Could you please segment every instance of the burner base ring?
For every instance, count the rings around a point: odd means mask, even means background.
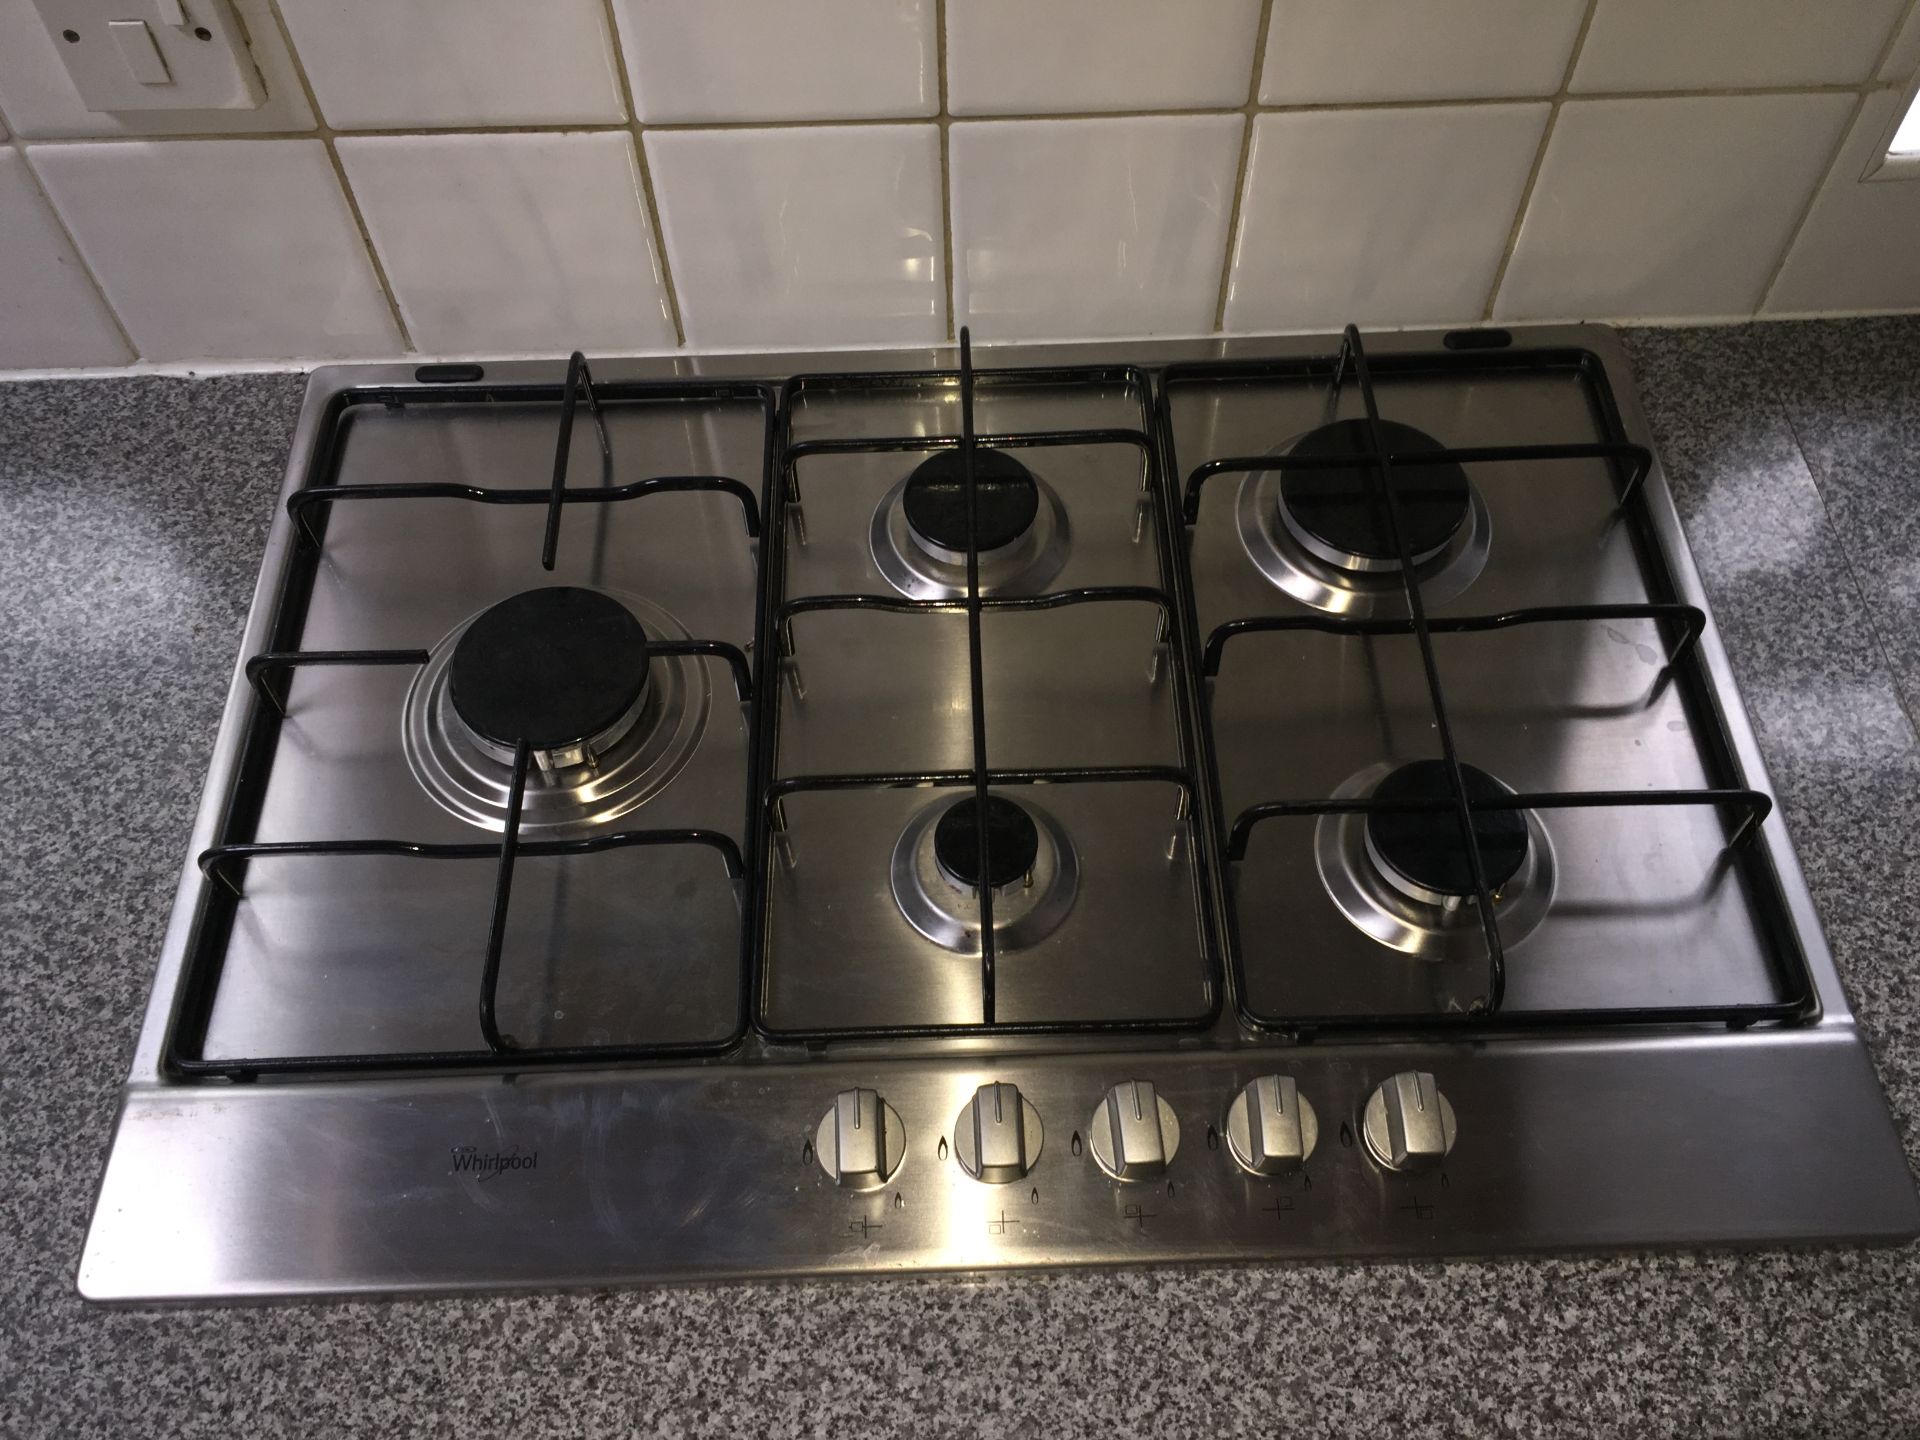
[[[698,747],[711,709],[711,689],[704,664],[697,657],[667,656],[650,660],[650,678],[632,721],[602,753],[581,752],[579,762],[530,775],[523,799],[521,832],[546,833],[606,823],[629,813],[663,790],[685,767]],[[494,833],[504,832],[512,769],[492,747],[478,740],[454,711],[449,690],[453,650],[478,615],[465,620],[435,646],[404,697],[401,746],[415,779],[434,801],[463,821]],[[653,636],[667,641],[693,638],[682,624],[654,603],[625,591],[613,592]]]
[[[975,891],[955,885],[942,869],[936,851],[936,828],[951,809],[974,798],[970,792],[927,806],[905,827],[893,850],[890,865],[890,889],[902,915],[915,930],[942,948],[963,954],[980,953],[979,901]],[[1078,897],[1079,866],[1073,846],[1058,820],[1023,796],[1018,803],[1035,824],[1037,843],[1033,865],[1027,876],[995,889],[993,906],[996,950],[1003,953],[1031,946],[1060,928]]]
[[[1412,958],[1433,962],[1485,960],[1486,945],[1476,900],[1469,898],[1452,904],[1423,902],[1386,876],[1369,851],[1366,812],[1321,815],[1315,822],[1313,845],[1316,867],[1328,896],[1347,919],[1372,939]],[[1503,950],[1511,951],[1538,928],[1550,909],[1557,881],[1556,859],[1544,824],[1536,813],[1524,812],[1528,835],[1527,855],[1510,880],[1495,892],[1492,903]],[[1333,791],[1332,800],[1351,800],[1367,798],[1396,766],[1381,761],[1354,774]]]

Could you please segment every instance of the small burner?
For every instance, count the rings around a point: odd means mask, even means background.
[[[918,810],[897,839],[889,864],[890,889],[905,921],[939,947],[960,954],[977,954],[980,943],[979,850],[981,808],[973,793],[960,797],[945,796]],[[1033,946],[1055,932],[1075,906],[1080,866],[1073,844],[1058,820],[1024,794],[1019,803],[991,793],[985,807],[988,847],[988,882],[994,887],[993,920],[996,948],[1011,953]]]
[[[483,741],[511,749],[524,740],[539,754],[575,751],[594,742],[611,743],[612,733],[636,711],[649,685],[647,634],[626,606],[606,595],[580,587],[556,586],[527,591],[496,604],[473,621],[456,644],[449,668],[449,696],[456,715]]]
[[[996,795],[988,795],[986,804],[989,883],[997,890],[1031,873],[1039,850],[1039,831],[1034,821],[1020,805]],[[971,890],[979,885],[979,806],[975,797],[967,797],[947,810],[934,828],[935,857],[942,873],[956,885]]]
[[[940,555],[965,557],[968,547],[966,481],[958,449],[939,451],[917,467],[907,481],[902,498],[906,520],[914,536]],[[1031,471],[1013,456],[994,449],[980,448],[974,454],[978,551],[983,553],[999,550],[1019,540],[1031,527],[1039,510],[1039,490]]]
[[[1282,523],[1307,551],[1331,564],[1353,570],[1398,569],[1399,561],[1386,508],[1380,501],[1376,476],[1366,467],[1289,468],[1282,471],[1279,511]],[[1416,565],[1442,553],[1470,515],[1471,490],[1463,469],[1450,461],[1429,465],[1396,465],[1388,471],[1406,549]],[[1363,419],[1339,420],[1306,433],[1289,450],[1296,456],[1331,456],[1366,451],[1371,445],[1369,422]],[[1380,421],[1383,444],[1393,453],[1442,451],[1441,443],[1418,429],[1392,421]]]
[[[1412,887],[1419,898],[1460,899],[1474,896],[1475,887],[1456,808],[1435,810],[1369,813],[1366,818],[1366,845],[1386,877]],[[1473,831],[1489,891],[1496,892],[1514,876],[1529,856],[1527,817],[1519,810],[1473,811]],[[1373,791],[1373,798],[1383,801],[1427,802],[1452,799],[1445,761],[1427,760],[1406,764],[1386,775]],[[1469,801],[1499,800],[1514,793],[1488,773],[1463,762],[1458,768]]]

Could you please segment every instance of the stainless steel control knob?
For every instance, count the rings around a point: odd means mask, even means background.
[[[873,1089],[858,1088],[841,1091],[816,1128],[814,1149],[821,1167],[840,1186],[857,1190],[874,1190],[887,1184],[898,1169],[905,1152],[906,1130],[897,1112]]]
[[[956,1122],[953,1139],[955,1155],[963,1170],[974,1179],[991,1184],[1011,1183],[1025,1176],[1039,1158],[1044,1138],[1039,1113],[1012,1083],[992,1083],[980,1086],[962,1110]]]
[[[1362,1129],[1367,1149],[1378,1163],[1393,1171],[1410,1172],[1436,1168],[1444,1161],[1457,1139],[1454,1108],[1440,1091],[1431,1072],[1405,1070],[1390,1077],[1373,1091],[1364,1109]]]
[[[1089,1144],[1097,1164],[1111,1177],[1125,1182],[1152,1179],[1164,1173],[1177,1151],[1180,1136],[1178,1119],[1169,1104],[1158,1095],[1152,1082],[1131,1079],[1109,1089],[1089,1121]]]
[[[1293,1079],[1282,1075],[1262,1075],[1245,1086],[1234,1097],[1227,1114],[1225,1128],[1230,1154],[1243,1169],[1255,1175],[1274,1176],[1301,1168],[1317,1144],[1318,1128],[1316,1113]]]

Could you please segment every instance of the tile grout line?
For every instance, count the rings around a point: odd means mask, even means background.
[[[416,353],[417,349],[385,268],[337,151],[335,133],[326,119],[280,10],[279,0],[266,0],[266,9],[285,47],[293,74],[314,116],[315,124],[313,135],[320,139],[343,198],[360,238],[377,286],[386,304],[405,353]]]
[[[1808,221],[1841,160],[1871,92],[1861,91],[1839,129],[1834,143],[1797,212],[1781,248],[1754,300],[1753,315],[1759,318],[1779,281]]]
[[[946,14],[948,0],[935,0],[937,110],[936,123],[938,127],[944,268],[943,272],[946,314],[946,337],[949,342],[956,340],[958,328],[956,301],[955,252],[952,221],[953,210],[950,153],[951,118],[948,95]]]
[[[633,146],[647,222],[658,265],[669,318],[678,348],[686,348],[687,342],[682,313],[665,240],[663,223],[645,144],[646,129],[640,119],[624,57],[624,49],[612,0],[603,0],[602,15],[607,28],[611,62],[615,72],[617,89],[627,114],[627,124],[614,128],[629,135]]]
[[[0,143],[17,155],[27,183],[39,198],[76,263],[78,270],[97,300],[131,359],[127,364],[140,365],[145,357],[80,247],[65,219],[46,188],[27,153],[27,141],[4,111],[0,108],[0,126],[5,128],[6,140]]]
[[[311,130],[30,138],[8,121],[6,145],[15,151],[112,324],[139,366],[147,362],[32,165],[28,149],[76,144],[165,143],[176,141],[321,140],[364,247],[373,273],[406,352],[419,354],[336,148],[337,138],[455,134],[623,133],[631,137],[676,347],[686,347],[686,335],[645,144],[645,132],[855,127],[930,123],[927,115],[764,121],[642,123],[635,107],[612,0],[602,0],[617,88],[629,116],[624,124],[577,123],[393,127],[338,132],[326,122],[276,0],[266,0],[265,8],[286,50],[290,69],[315,116]],[[1548,97],[1552,107],[1484,307],[1483,319],[1491,320],[1562,106],[1571,98],[1570,83],[1594,17],[1597,0],[1589,1],[1558,91],[1551,97],[1503,96],[1261,106],[1258,100],[1274,0],[1263,0],[1247,102],[1237,107],[1206,106],[968,116],[962,124],[1239,115],[1245,125],[1214,318],[1214,334],[1224,333],[1225,309],[1244,205],[1254,122],[1260,115],[1375,110],[1408,110],[1533,103]],[[1758,320],[1871,95],[1901,85],[1878,75],[1920,1],[1910,0],[1890,27],[1866,79],[1851,85],[1817,84],[1581,92],[1579,101],[1833,94],[1854,95],[1855,104],[1820,181],[1813,188],[1749,319]],[[936,46],[939,110],[930,120],[939,129],[947,339],[957,334],[951,166],[947,61],[946,0],[936,0]]]
[[[1754,308],[1756,318],[1764,311],[1822,195],[1832,180],[1870,98],[1879,89],[1890,87],[1881,83],[1879,73],[1886,62],[1920,0],[1910,0],[1893,22],[1868,71],[1853,107],[1841,128],[1833,148],[1799,211],[1777,258],[1759,292]]]
[[[1588,0],[1587,8],[1575,37],[1559,88],[1550,101],[1550,110],[1488,291],[1481,317],[1483,322],[1491,322],[1499,293],[1503,285],[1525,221],[1560,113],[1569,93],[1574,75],[1597,9],[1598,0]]]
[[[1274,0],[1262,0],[1262,7],[1255,33],[1251,72],[1247,99],[1240,112],[1243,116],[1243,133],[1226,233],[1213,326],[1215,333],[1223,332],[1232,274],[1238,247],[1238,234],[1245,199],[1254,129],[1271,25]]]
[[[239,143],[335,136],[346,138],[419,137],[454,134],[665,133],[744,130],[833,129],[954,123],[961,125],[1105,120],[1425,110],[1532,104],[1546,101],[1624,101],[1841,94],[1855,96],[1898,88],[1901,82],[1872,79],[1858,83],[1580,92],[1576,94],[1446,97],[1269,105],[1201,106],[1046,112],[1011,112],[963,116],[914,114],[769,120],[658,122],[572,122],[440,125],[332,129],[319,120],[312,128],[246,132],[216,131],[147,135],[94,135],[29,137],[13,132],[9,140],[42,147],[123,143],[165,143],[214,140]]]
[[[22,170],[29,184],[40,198],[88,284],[135,364],[141,363],[146,357],[132,336],[54,201],[28,157],[24,138],[9,124],[7,145],[19,158]]]

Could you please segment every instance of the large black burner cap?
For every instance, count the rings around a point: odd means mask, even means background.
[[[511,747],[524,740],[537,751],[574,746],[611,728],[640,699],[648,679],[648,640],[638,620],[619,602],[599,592],[578,587],[556,586],[527,591],[495,604],[471,624],[456,643],[449,670],[450,699],[459,718],[483,739]]]
[[[1368,465],[1327,468],[1290,468],[1282,470],[1280,503],[1294,524],[1332,550],[1378,562],[1397,562],[1398,556],[1385,507],[1380,501],[1377,479]],[[1388,472],[1408,553],[1417,560],[1444,547],[1467,519],[1471,491],[1463,469],[1452,461],[1433,464],[1395,465]],[[1288,453],[1300,456],[1331,456],[1366,452],[1371,447],[1367,420],[1349,419],[1326,424],[1302,436]],[[1386,450],[1394,454],[1443,451],[1440,442],[1416,428],[1388,420],[1379,422]]]
[[[1437,894],[1467,897],[1474,895],[1475,887],[1456,807],[1412,812],[1370,811],[1366,821],[1368,838],[1379,859],[1414,885]],[[1497,890],[1516,874],[1528,855],[1529,839],[1524,813],[1517,810],[1472,811],[1473,830],[1489,890]],[[1428,760],[1410,763],[1391,772],[1375,787],[1374,798],[1384,801],[1419,802],[1452,800],[1445,761]],[[1469,802],[1507,798],[1512,793],[1485,771],[1463,763],[1459,768]]]
[[[920,539],[942,550],[964,553],[968,547],[965,476],[958,449],[938,451],[916,468],[907,481],[902,500],[909,527]],[[1032,524],[1038,511],[1038,487],[1030,471],[1010,454],[989,448],[978,448],[974,455],[974,472],[977,491],[977,542],[980,552],[996,550],[1020,538]]]
[[[1020,805],[996,795],[987,796],[986,807],[989,883],[996,889],[1022,878],[1033,868],[1038,852],[1038,826]],[[934,834],[935,858],[941,869],[960,886],[977,887],[979,883],[980,810],[976,797],[967,797],[950,808],[937,822]]]

